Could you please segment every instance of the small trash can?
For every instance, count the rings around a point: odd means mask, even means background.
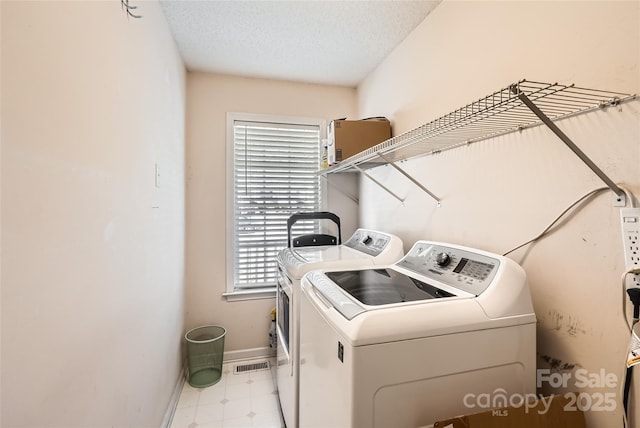
[[[224,348],[224,340],[227,330],[223,327],[215,325],[208,325],[195,328],[188,331],[185,335],[187,343],[188,373],[187,378],[190,385],[194,387],[201,388],[207,387],[215,384],[221,380]]]

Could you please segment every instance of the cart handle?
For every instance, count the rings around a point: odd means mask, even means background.
[[[289,217],[287,221],[287,243],[289,248],[293,247],[292,246],[292,242],[291,231],[292,227],[297,221],[302,220],[310,220],[327,219],[333,221],[337,225],[338,229],[338,245],[342,244],[341,243],[341,231],[340,218],[335,214],[330,212],[324,211],[319,212],[302,212],[294,214]]]

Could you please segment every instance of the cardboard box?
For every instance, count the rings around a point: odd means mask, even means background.
[[[391,131],[390,122],[385,118],[372,118],[361,120],[352,120],[340,119],[331,121],[328,127],[327,137],[327,148],[328,152],[327,159],[329,166],[346,159],[369,148],[378,144],[391,138]]]
[[[452,418],[436,422],[432,427],[437,428],[585,428],[585,420],[584,413],[575,407],[575,399],[565,395],[544,397],[532,403],[518,407],[507,407],[495,410]]]

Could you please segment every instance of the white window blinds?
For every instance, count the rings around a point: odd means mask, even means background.
[[[291,214],[298,212],[318,211],[320,206],[319,178],[317,173],[320,162],[320,128],[316,125],[303,125],[246,121],[235,120],[233,124],[234,178],[234,239],[233,243],[234,267],[234,290],[275,287],[277,266],[275,259],[278,252],[287,246],[287,232],[286,221]],[[316,233],[316,225],[308,224],[304,233]]]

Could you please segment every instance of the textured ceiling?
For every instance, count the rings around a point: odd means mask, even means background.
[[[187,0],[160,0],[175,40],[188,70],[313,83],[357,86],[442,0],[346,1],[303,1]]]

